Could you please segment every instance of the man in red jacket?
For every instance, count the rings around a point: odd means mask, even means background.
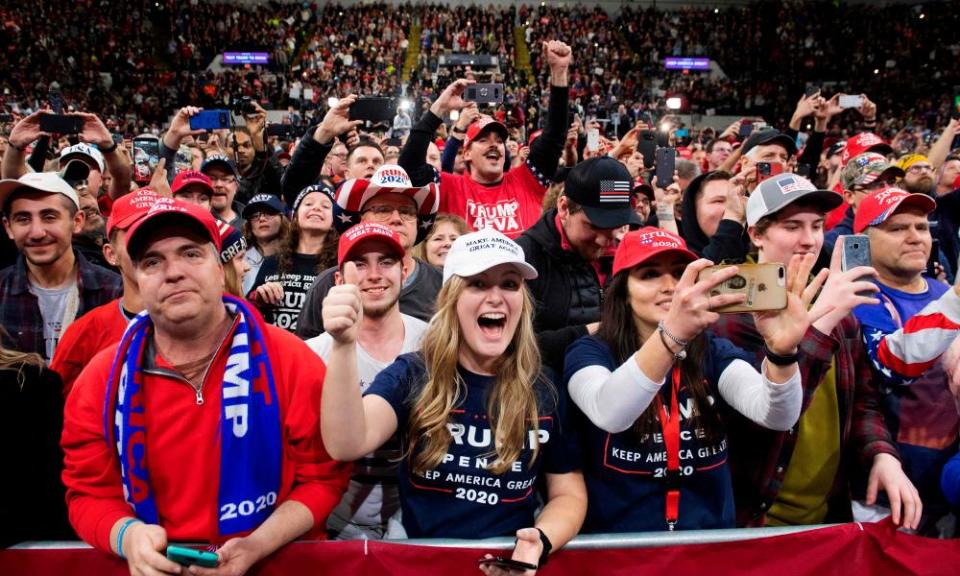
[[[326,366],[299,338],[269,325],[243,301],[224,295],[224,273],[219,257],[219,233],[210,212],[176,200],[160,199],[127,231],[126,244],[146,312],[133,319],[120,342],[97,355],[78,377],[67,404],[62,442],[65,456],[64,480],[71,523],[81,537],[95,547],[125,557],[133,574],[180,573],[180,567],[164,556],[168,541],[204,541],[220,544],[217,570],[197,570],[202,574],[241,574],[277,549],[304,534],[322,538],[327,515],[340,500],[349,478],[349,466],[330,460],[319,435],[319,401]]]

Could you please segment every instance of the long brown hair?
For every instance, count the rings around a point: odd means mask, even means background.
[[[465,279],[455,276],[444,284],[437,297],[437,311],[423,336],[422,352],[426,366],[426,382],[416,398],[412,411],[407,450],[409,454],[415,454],[411,467],[415,472],[422,473],[438,466],[447,452],[452,438],[447,426],[451,412],[466,394],[466,385],[457,370],[461,335],[456,309],[459,297],[467,285]],[[540,374],[541,361],[532,321],[533,303],[525,284],[522,288],[523,300],[520,319],[514,335],[498,365],[494,387],[488,395],[487,412],[493,435],[493,448],[489,455],[496,457],[489,469],[495,474],[503,474],[519,458],[527,438],[528,423],[536,430],[538,426],[538,407],[534,384]],[[539,455],[539,443],[534,443],[531,463]],[[419,453],[414,449],[419,441],[421,445]]]
[[[607,286],[606,297],[602,307],[600,325],[597,336],[608,345],[617,365],[623,365],[644,343],[635,324],[627,288],[630,269],[617,273]],[[702,333],[691,341],[686,358],[679,363],[681,386],[686,388],[693,399],[693,415],[694,425],[703,429],[710,440],[719,440],[721,429],[717,411],[710,408],[708,383],[704,379],[703,367],[706,350],[706,336]],[[661,431],[660,414],[661,399],[658,394],[655,399],[637,419],[633,425],[638,438]],[[666,385],[670,385],[670,375],[668,375]]]
[[[246,240],[249,248],[256,248],[260,251],[261,255],[265,256],[256,236],[254,235],[251,221],[245,220],[242,227],[242,233]],[[290,221],[285,214],[280,213],[281,223],[277,238],[279,240],[278,244],[282,246],[288,243],[291,230],[291,225]]]
[[[24,369],[28,367],[45,368],[45,363],[42,357],[36,353],[27,353],[5,348],[2,343],[5,340],[9,339],[9,333],[0,325],[0,370],[8,370],[17,372],[17,379],[21,389],[25,382],[26,375],[24,373]]]
[[[293,256],[296,252],[300,240],[301,230],[294,214],[294,219],[291,220],[290,229],[286,242],[281,243],[278,253],[278,268],[281,275],[291,272],[293,268]],[[323,247],[319,253],[315,273],[317,274],[337,264],[337,251],[339,236],[335,228],[331,226],[324,239]]]

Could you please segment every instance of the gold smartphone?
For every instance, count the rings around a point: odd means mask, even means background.
[[[746,300],[741,303],[714,309],[714,311],[722,313],[733,313],[778,310],[785,308],[787,303],[785,267],[782,263],[766,263],[764,264],[743,264],[737,265],[739,273],[711,290],[711,296],[723,294],[746,294]],[[730,265],[719,265],[704,269],[698,276],[698,281],[709,278],[719,271],[730,267]]]

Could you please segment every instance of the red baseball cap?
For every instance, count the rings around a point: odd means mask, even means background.
[[[847,139],[845,148],[841,151],[841,164],[845,165],[849,160],[866,152],[871,151],[886,155],[893,152],[893,148],[884,140],[876,134],[869,132],[864,132]]]
[[[371,222],[362,222],[351,227],[340,236],[338,250],[338,264],[341,265],[360,249],[362,244],[377,240],[386,243],[398,257],[403,257],[405,252],[398,235],[393,229],[382,224]]]
[[[109,218],[106,223],[106,234],[108,239],[114,229],[125,230],[145,214],[160,197],[154,190],[144,187],[120,197],[113,202]]]
[[[664,253],[673,252],[686,256],[690,261],[697,260],[697,255],[688,249],[683,239],[676,235],[658,228],[648,226],[628,233],[624,235],[615,253],[612,272],[615,275],[621,271],[635,267],[653,257]]]
[[[899,188],[893,187],[888,187],[873,193],[862,199],[857,208],[854,221],[854,232],[858,234],[864,231],[867,227],[881,224],[890,216],[902,207],[917,207],[929,215],[936,207],[936,202],[928,195],[917,193],[909,193]]]
[[[198,184],[206,188],[208,194],[212,196],[214,192],[213,184],[210,178],[202,172],[194,170],[186,170],[178,173],[174,179],[171,188],[172,194],[176,194],[185,187],[192,184]]]
[[[215,246],[218,252],[221,250],[221,237],[216,221],[210,211],[204,209],[197,205],[171,198],[163,197],[158,197],[146,212],[130,226],[126,239],[127,250],[131,257],[135,256],[144,243],[149,231],[169,226],[171,222],[180,221],[195,225]]]
[[[505,125],[490,116],[484,115],[475,121],[468,127],[466,137],[464,141],[464,148],[474,140],[486,132],[492,130],[496,130],[505,141],[508,137],[509,133]]]

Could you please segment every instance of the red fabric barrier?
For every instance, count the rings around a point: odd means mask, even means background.
[[[621,575],[669,573],[673,576],[708,573],[712,576],[738,575],[819,576],[858,574],[882,575],[893,574],[954,575],[960,573],[960,540],[938,541],[896,532],[888,522],[876,524],[851,524],[780,536],[735,542],[642,548],[562,550],[552,557],[550,563],[538,574],[545,576],[592,574]],[[290,545],[253,571],[260,575],[368,575],[481,574],[475,567],[483,553],[481,549],[428,547],[378,542],[315,542]],[[94,574],[107,576],[127,574],[125,562],[94,550],[53,550],[28,549],[0,551],[0,575],[49,574],[87,576]]]

